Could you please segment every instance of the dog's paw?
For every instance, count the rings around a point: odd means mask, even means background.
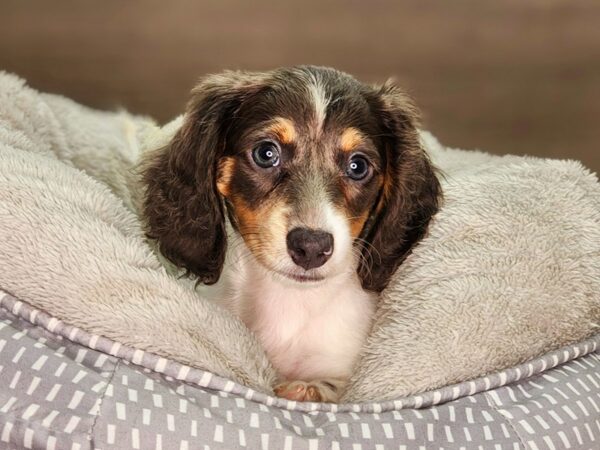
[[[338,380],[320,380],[308,382],[300,381],[287,381],[277,385],[274,389],[275,394],[280,397],[295,401],[320,402],[325,402],[334,403],[338,401],[343,384]]]

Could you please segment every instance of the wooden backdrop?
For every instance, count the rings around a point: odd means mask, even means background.
[[[34,0],[25,1],[1,0],[0,5],[0,69],[16,72],[38,89],[60,93],[97,108],[123,107],[164,121],[181,111],[191,86],[200,75],[228,68],[261,69],[304,63],[333,66],[351,72],[363,80],[377,82],[393,76],[415,97],[423,112],[426,124],[446,145],[482,149],[498,153],[515,153],[579,159],[596,171],[600,170],[600,1],[558,0],[447,1],[311,0],[291,2],[283,0],[236,1]]]

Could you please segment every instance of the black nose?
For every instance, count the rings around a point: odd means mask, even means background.
[[[288,233],[287,238],[287,246],[288,252],[295,264],[302,267],[306,270],[322,266],[330,257],[333,252],[333,235],[324,231],[305,228],[295,228]]]

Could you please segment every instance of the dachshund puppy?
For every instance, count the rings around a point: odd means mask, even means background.
[[[413,245],[424,235],[429,221],[438,208],[440,186],[431,165],[419,142],[416,111],[406,96],[392,84],[374,87],[363,84],[346,74],[329,68],[303,66],[262,73],[227,72],[205,78],[192,92],[183,123],[168,146],[153,153],[146,162],[144,173],[145,194],[143,209],[149,237],[155,240],[162,255],[203,284],[217,284],[213,296],[242,320],[258,336],[283,382],[274,388],[277,395],[293,400],[335,402],[349,377],[371,325],[376,299]]]

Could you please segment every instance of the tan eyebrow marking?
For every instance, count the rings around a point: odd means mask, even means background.
[[[274,119],[272,123],[268,128],[271,131],[276,134],[281,143],[286,144],[291,143],[296,140],[296,132],[295,128],[293,124],[289,119],[279,117]]]
[[[352,127],[345,129],[340,138],[340,146],[343,152],[349,152],[356,148],[359,145],[364,142],[364,137],[362,133],[355,128]]]

